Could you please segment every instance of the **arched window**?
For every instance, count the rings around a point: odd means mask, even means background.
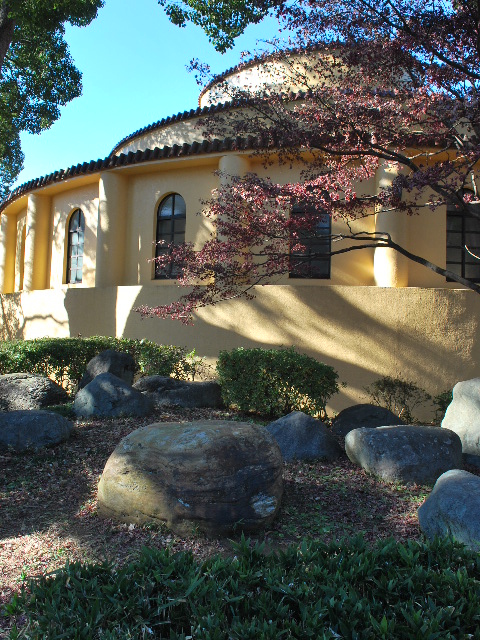
[[[480,282],[480,260],[475,256],[480,256],[480,219],[474,213],[479,213],[478,209],[478,205],[469,205],[468,209],[473,213],[464,210],[458,205],[452,203],[447,205],[447,236],[446,263],[447,269],[458,275],[474,282]]]
[[[76,209],[70,217],[68,228],[67,264],[66,277],[66,282],[73,284],[82,282],[83,261],[84,249],[85,221],[84,215],[80,209]]]
[[[331,258],[330,254],[331,248],[331,216],[326,213],[319,215],[314,231],[307,230],[299,232],[298,239],[291,238],[289,274],[289,278],[330,279],[330,274]],[[303,215],[314,212],[307,209],[303,206],[299,205],[293,208],[291,212],[292,217]],[[295,244],[300,244],[304,246],[304,250],[294,250]]]
[[[158,208],[157,214],[156,237],[156,243],[155,257],[159,257],[169,253],[171,245],[177,245],[181,244],[185,241],[186,207],[184,199],[179,194],[175,193],[168,196],[162,200]],[[161,269],[156,263],[155,268],[155,279],[169,279],[176,278],[179,273],[180,269],[177,265],[169,265]]]

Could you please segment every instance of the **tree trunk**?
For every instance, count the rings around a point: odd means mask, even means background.
[[[13,37],[15,24],[13,18],[8,18],[8,14],[10,9],[9,4],[7,0],[0,0],[0,78],[1,80],[4,60],[7,52],[12,41]]]

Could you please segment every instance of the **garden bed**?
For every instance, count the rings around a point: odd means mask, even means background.
[[[178,537],[163,526],[136,527],[99,519],[96,513],[96,490],[99,477],[108,458],[120,439],[138,427],[155,422],[234,418],[239,419],[238,415],[224,411],[169,409],[144,419],[119,419],[79,421],[69,442],[31,454],[5,454],[0,456],[1,475],[0,483],[0,564],[2,571],[0,586],[0,612],[29,578],[50,573],[73,561],[99,562],[107,560],[119,565],[136,558],[144,546],[158,548],[171,547],[172,551],[190,550],[200,560],[217,553],[228,555],[232,553],[232,540],[224,538],[214,539],[196,535],[189,538]],[[389,537],[402,541],[422,539],[415,511],[432,489],[427,486],[390,484],[379,481],[352,464],[346,457],[333,464],[311,463],[291,463],[285,465],[285,493],[279,517],[268,529],[253,536],[251,540],[265,542],[265,551],[275,550],[307,538],[327,542],[361,534],[368,543]],[[7,634],[13,621],[3,614],[0,618],[0,637]]]

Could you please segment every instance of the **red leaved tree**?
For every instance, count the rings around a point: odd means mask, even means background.
[[[203,121],[207,136],[234,139],[234,146],[253,148],[266,164],[302,165],[301,180],[284,185],[252,173],[223,180],[204,210],[215,228],[209,241],[197,252],[191,244],[174,247],[159,259],[160,268],[172,262],[183,267],[179,283],[189,286],[188,292],[172,305],[140,309],[143,314],[161,317],[172,316],[189,322],[195,309],[234,297],[253,294],[253,289],[295,269],[297,275],[311,275],[312,264],[321,266],[326,257],[367,248],[387,247],[480,294],[480,285],[457,269],[446,269],[412,253],[380,229],[372,230],[372,218],[378,211],[414,215],[426,208],[435,210],[448,205],[480,227],[479,199],[476,180],[480,155],[480,116],[478,97],[480,74],[480,11],[477,1],[439,2],[432,0],[354,0],[350,2],[301,0],[294,3],[274,2],[278,19],[289,35],[289,55],[274,42],[274,51],[264,61],[270,75],[269,80],[248,89],[236,89],[227,77],[216,85],[222,97],[234,101],[235,108]],[[365,188],[375,177],[380,165],[397,171],[394,181],[373,193]],[[472,261],[477,260],[475,245],[462,247]],[[334,221],[339,233],[327,231],[326,219]]]

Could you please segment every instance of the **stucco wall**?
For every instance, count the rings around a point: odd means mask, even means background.
[[[457,381],[479,376],[480,336],[480,297],[473,292],[457,289],[390,288],[339,286],[313,288],[299,284],[257,287],[255,301],[233,301],[200,311],[194,327],[170,320],[143,319],[131,309],[140,304],[154,305],[175,299],[179,292],[173,287],[139,286],[99,289],[61,289],[0,296],[3,337],[32,338],[46,336],[92,335],[99,334],[151,339],[159,343],[185,345],[214,362],[219,350],[237,347],[271,347],[295,345],[299,350],[335,367],[346,386],[330,402],[329,411],[337,411],[368,398],[363,388],[382,375],[402,376],[434,394],[452,387]]]

